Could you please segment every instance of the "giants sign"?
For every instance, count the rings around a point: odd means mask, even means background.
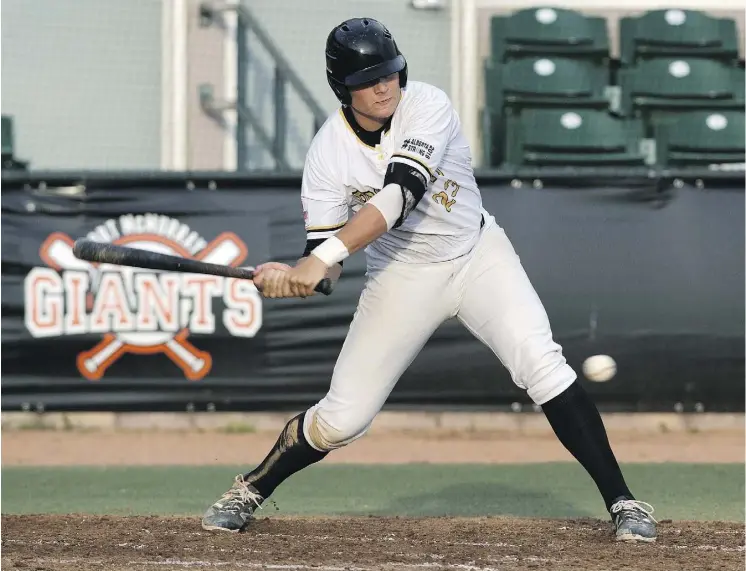
[[[74,239],[66,234],[52,233],[40,247],[40,257],[49,267],[34,268],[25,279],[25,325],[33,337],[45,337],[91,333],[102,333],[102,342],[77,356],[77,365],[81,375],[90,380],[99,380],[110,366],[125,353],[143,354],[164,353],[183,371],[186,378],[193,381],[202,379],[210,372],[212,357],[186,340],[190,333],[210,334],[215,332],[216,320],[212,300],[219,299],[224,307],[220,317],[225,328],[232,336],[253,337],[262,324],[261,297],[252,282],[209,275],[163,272],[105,264],[94,264],[75,258],[72,251]],[[209,242],[180,221],[163,215],[123,215],[116,220],[108,220],[86,235],[89,239],[202,260],[218,264],[239,266],[249,253],[243,241],[231,232],[224,232]]]

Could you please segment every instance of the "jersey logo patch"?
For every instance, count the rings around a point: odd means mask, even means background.
[[[415,138],[407,138],[402,145],[401,150],[418,154],[426,159],[430,159],[434,150],[434,146]]]
[[[366,187],[365,186],[366,190],[358,190],[356,189],[351,192],[352,199],[354,203],[361,206],[368,202],[368,201],[380,191],[380,189],[375,189],[371,187]]]

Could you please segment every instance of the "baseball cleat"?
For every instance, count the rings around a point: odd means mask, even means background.
[[[236,533],[242,530],[252,518],[254,511],[257,507],[261,509],[261,504],[264,500],[257,490],[243,480],[243,476],[238,474],[231,488],[220,497],[204,514],[201,523],[203,529],[213,531],[224,531]]]
[[[652,516],[654,508],[648,503],[622,498],[614,503],[611,507],[610,512],[616,536],[616,541],[643,542],[654,542],[657,536],[656,521]]]

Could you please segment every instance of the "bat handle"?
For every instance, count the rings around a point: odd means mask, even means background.
[[[332,293],[333,289],[333,284],[332,280],[328,278],[324,278],[318,283],[314,289],[315,291],[323,294],[328,296]]]
[[[321,293],[326,296],[330,295],[333,291],[334,287],[332,280],[328,278],[324,278],[315,286],[314,291]],[[238,268],[233,270],[234,274],[234,277],[249,279],[253,279],[253,271],[248,271],[244,273],[238,273],[242,269]]]

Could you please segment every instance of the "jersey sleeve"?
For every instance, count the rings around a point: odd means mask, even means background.
[[[316,150],[308,153],[302,177],[301,198],[304,220],[308,241],[323,240],[333,235],[346,224],[349,214],[345,190],[334,181],[334,174],[327,160]]]
[[[400,140],[396,142],[396,146],[391,158],[391,163],[400,162],[416,169],[428,180],[434,180],[436,170],[441,162],[458,123],[458,118],[448,96],[444,92],[437,90],[426,97],[422,97],[417,100],[409,102]]]

